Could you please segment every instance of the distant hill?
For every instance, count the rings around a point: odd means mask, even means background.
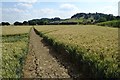
[[[89,23],[96,23],[109,21],[113,20],[120,19],[120,17],[116,16],[114,16],[111,14],[95,13],[78,13],[74,15],[70,18],[73,20],[80,20],[81,21],[82,19],[82,23],[86,23],[84,22]]]

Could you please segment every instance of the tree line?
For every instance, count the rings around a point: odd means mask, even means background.
[[[62,22],[63,19],[61,19],[57,17],[50,19],[49,18],[35,19],[26,21],[20,22],[17,21],[12,24],[16,26],[19,25],[69,25],[67,24],[72,25],[77,24],[77,22]],[[6,25],[10,25],[10,23],[8,22],[2,22],[1,25],[4,25],[2,26]]]
[[[115,20],[120,20],[120,16],[114,16],[111,14],[96,13],[98,12],[94,13],[78,13],[72,16],[71,18],[67,19],[60,19],[59,17],[51,18],[52,19],[48,18],[34,19],[26,21],[21,22],[17,21],[12,24],[14,25],[69,25],[84,24],[82,25],[91,24],[95,24],[99,23],[104,22]],[[8,22],[2,22],[0,25],[4,25],[2,26],[6,25],[10,25],[10,23]],[[82,22],[79,22],[80,19],[82,19]],[[73,21],[67,21],[69,20],[75,20]]]

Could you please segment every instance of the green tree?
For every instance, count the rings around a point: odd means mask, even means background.
[[[24,20],[23,25],[28,25],[28,23],[29,22],[25,21]]]
[[[7,26],[11,24],[8,22],[2,22],[1,24],[2,26],[7,25]]]
[[[13,24],[16,25],[24,25],[20,22],[17,21]]]
[[[32,20],[27,22],[30,24],[28,25],[36,25],[37,24],[36,21]]]
[[[107,21],[105,17],[99,17],[101,18],[97,21],[99,22],[103,22]]]

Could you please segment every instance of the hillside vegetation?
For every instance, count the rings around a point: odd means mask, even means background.
[[[109,21],[96,24],[100,26],[104,26],[115,27],[119,27],[120,29],[120,20],[112,20],[114,21]]]

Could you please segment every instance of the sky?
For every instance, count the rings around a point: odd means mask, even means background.
[[[11,23],[14,23],[16,21],[22,21],[20,22],[27,21],[33,19],[47,18],[51,18],[58,17],[63,18],[61,19],[69,18],[74,15],[74,14],[83,12],[86,13],[94,13],[98,12],[99,13],[112,14],[116,16],[118,15],[118,4],[119,0],[1,0],[0,3],[0,13],[2,13],[2,15],[0,15],[2,20],[0,21],[7,21]]]

